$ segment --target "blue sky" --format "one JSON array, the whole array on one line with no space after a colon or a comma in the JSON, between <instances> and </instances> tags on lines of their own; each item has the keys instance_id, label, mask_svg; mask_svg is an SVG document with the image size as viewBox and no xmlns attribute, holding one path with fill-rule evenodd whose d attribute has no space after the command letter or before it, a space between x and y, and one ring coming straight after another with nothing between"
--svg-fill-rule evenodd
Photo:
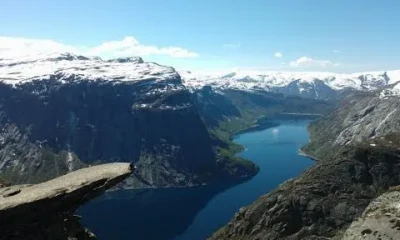
<instances>
[{"instance_id":1,"label":"blue sky","mask_svg":"<svg viewBox=\"0 0 400 240\"><path fill-rule=\"evenodd\" d=\"M333 1L323 0L188 0L107 0L70 0L66 1L42 0L2 0L0 7L0 52L38 50L43 51L68 50L108 57L128 55L142 55L145 60L155 61L179 68L211 70L239 68L248 69L297 71L317 71L350 72L400 69L400 2L396 0L337 0Z\"/></svg>"}]
</instances>

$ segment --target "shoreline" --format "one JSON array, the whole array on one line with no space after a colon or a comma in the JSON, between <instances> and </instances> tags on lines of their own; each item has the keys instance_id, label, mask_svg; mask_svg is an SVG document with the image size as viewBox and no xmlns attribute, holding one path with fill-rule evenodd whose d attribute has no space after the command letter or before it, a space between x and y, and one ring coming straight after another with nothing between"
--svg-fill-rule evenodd
<instances>
[{"instance_id":1,"label":"shoreline","mask_svg":"<svg viewBox=\"0 0 400 240\"><path fill-rule=\"evenodd\" d=\"M297 153L298 155L306 157L316 162L320 162L321 160L306 153L301 149L303 148L299 148L297 151Z\"/></svg>"},{"instance_id":2,"label":"shoreline","mask_svg":"<svg viewBox=\"0 0 400 240\"><path fill-rule=\"evenodd\" d=\"M239 130L234 132L230 135L230 139L233 140L235 136L246 133L250 132L266 130L267 129L279 126L280 124L269 122L267 121L271 121L275 119L273 118L278 118L274 120L279 120L279 117L280 116L284 115L289 116L293 116L293 117L297 116L306 117L310 117L310 120L314 120L314 117L322 117L323 115L324 114L312 113L277 113L276 115L272 116L267 116L263 115L258 118L254 121L255 123L256 124L250 126L243 129L239 129ZM286 120L284 119L280 119L281 120ZM292 120L296 120L295 118Z\"/></svg>"},{"instance_id":3,"label":"shoreline","mask_svg":"<svg viewBox=\"0 0 400 240\"><path fill-rule=\"evenodd\" d=\"M324 116L323 114L313 113L280 113L280 115L290 115L305 116Z\"/></svg>"}]
</instances>

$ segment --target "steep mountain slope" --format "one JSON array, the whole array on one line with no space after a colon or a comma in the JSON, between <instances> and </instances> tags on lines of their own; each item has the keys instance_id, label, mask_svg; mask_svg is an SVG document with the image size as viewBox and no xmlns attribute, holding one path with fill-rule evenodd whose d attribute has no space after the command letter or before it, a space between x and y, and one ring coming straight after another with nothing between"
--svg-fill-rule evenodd
<instances>
[{"instance_id":1,"label":"steep mountain slope","mask_svg":"<svg viewBox=\"0 0 400 240\"><path fill-rule=\"evenodd\" d=\"M211 181L225 174L222 169L218 169L211 139L206 128L191 100L190 94L182 84L179 74L172 68L145 62L139 58L123 58L105 61L98 58L88 58L67 53L29 57L18 59L0 59L0 168L1 176L10 181L18 183L33 183L47 180L86 165L116 161L133 162L139 167L134 177L126 182L132 186L186 186ZM255 166L249 163L250 170L243 169L241 176L231 176L239 178L254 175Z\"/></svg>"},{"instance_id":2,"label":"steep mountain slope","mask_svg":"<svg viewBox=\"0 0 400 240\"><path fill-rule=\"evenodd\" d=\"M259 90L285 94L285 96L299 96L307 98L320 99L332 99L350 91L369 91L379 89L390 84L400 81L400 70L381 72L372 72L348 74L340 74L320 72L245 72L241 71L228 73L218 73L212 74L197 73L189 71L178 71L184 80L184 84L191 89L198 89L204 86L211 86L218 90L229 89L233 89L253 92Z\"/></svg>"},{"instance_id":3,"label":"steep mountain slope","mask_svg":"<svg viewBox=\"0 0 400 240\"><path fill-rule=\"evenodd\" d=\"M313 240L340 239L344 231L356 217L360 216L371 200L379 195L388 188L399 184L400 160L398 156L400 152L385 148L360 148L356 150L353 148L337 156L329 161L322 161L299 176L282 184L275 190L259 198L252 204L241 209L228 224L213 235L210 239L253 240L257 239L268 240L280 239L301 240Z\"/></svg>"},{"instance_id":4,"label":"steep mountain slope","mask_svg":"<svg viewBox=\"0 0 400 240\"><path fill-rule=\"evenodd\" d=\"M400 137L398 109L399 96L383 94L388 90L379 90L374 92L362 93L346 98L338 108L330 114L321 118L310 125L311 142L302 150L307 154L318 159L317 164L299 176L282 184L275 190L261 197L252 204L241 209L228 224L213 235L210 239L322 239L342 239L344 233L354 220L361 216L365 209L372 200L390 188L400 183Z\"/></svg>"},{"instance_id":5,"label":"steep mountain slope","mask_svg":"<svg viewBox=\"0 0 400 240\"><path fill-rule=\"evenodd\" d=\"M400 216L399 205L400 197L399 186L391 188L387 193L383 194L371 202L360 217L355 221L352 224L346 231L343 237L346 240L359 240L363 239L380 240L400 239L399 223L400 225L399 216Z\"/></svg>"},{"instance_id":6,"label":"steep mountain slope","mask_svg":"<svg viewBox=\"0 0 400 240\"><path fill-rule=\"evenodd\" d=\"M320 119L313 124L309 128L311 135L310 143L304 147L304 151L318 158L322 158L340 148L347 145L360 144L370 144L370 146L387 145L399 146L400 142L400 104L399 99L396 95L389 96L387 89L383 90L369 93L357 94L343 100L341 106L330 114Z\"/></svg>"},{"instance_id":7,"label":"steep mountain slope","mask_svg":"<svg viewBox=\"0 0 400 240\"><path fill-rule=\"evenodd\" d=\"M254 126L254 121L261 117L265 118L272 117L277 114L286 113L307 113L324 114L335 106L335 102L295 97L285 97L283 94L264 91L255 91L251 92L240 90L231 89L219 90L217 91L209 86L192 90L194 102L200 114L208 126L212 128L218 126L224 128L231 124L232 130L236 129L235 124L243 124L243 126L236 126L241 130L249 124Z\"/></svg>"}]
</instances>

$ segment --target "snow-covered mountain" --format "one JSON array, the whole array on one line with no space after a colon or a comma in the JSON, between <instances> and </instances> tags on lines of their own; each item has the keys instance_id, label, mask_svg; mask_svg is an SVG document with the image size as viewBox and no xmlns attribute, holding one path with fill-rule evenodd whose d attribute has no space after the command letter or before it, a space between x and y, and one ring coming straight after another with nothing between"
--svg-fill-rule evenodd
<instances>
[{"instance_id":1,"label":"snow-covered mountain","mask_svg":"<svg viewBox=\"0 0 400 240\"><path fill-rule=\"evenodd\" d=\"M222 90L227 89L234 89L246 91L257 91L261 90L282 93L286 95L295 95L309 98L322 99L330 98L339 92L348 90L367 91L376 90L387 87L382 96L400 95L400 87L395 85L400 79L400 70L383 72L370 72L347 74L341 74L322 72L245 72L241 71L228 73L218 73L214 74L198 73L190 71L178 71L183 79L185 86L192 89L197 89L206 86L211 86L216 89ZM391 87L392 83L395 87Z\"/></svg>"},{"instance_id":2,"label":"snow-covered mountain","mask_svg":"<svg viewBox=\"0 0 400 240\"><path fill-rule=\"evenodd\" d=\"M134 162L137 167L134 175L125 182L131 187L162 187L198 185L221 178L231 178L238 179L256 174L255 164L236 164L234 171L217 164L211 137L187 89L182 83L180 75L172 68L144 61L140 58L122 58L105 60L95 57L87 57L66 53L61 54L57 53L14 58L6 58L0 55L0 177L12 183L34 183L44 181L91 164L103 162Z\"/></svg>"},{"instance_id":3,"label":"snow-covered mountain","mask_svg":"<svg viewBox=\"0 0 400 240\"><path fill-rule=\"evenodd\" d=\"M162 66L155 63L145 62L139 57L120 58L108 60L103 60L97 57L89 57L81 56L69 53L54 53L50 54L45 54L31 55L18 58L0 58L0 81L14 85L39 80L49 80L51 76L58 75L57 80L62 82L74 76L73 80L87 80L89 81L104 80L116 82L120 82L146 80L153 80L158 81L174 79L179 79L178 73L171 67Z\"/></svg>"},{"instance_id":4,"label":"snow-covered mountain","mask_svg":"<svg viewBox=\"0 0 400 240\"><path fill-rule=\"evenodd\" d=\"M196 72L184 70L176 72L174 68L143 61L140 57L132 57L104 60L98 57L91 57L81 56L69 53L53 53L51 54L43 54L31 55L15 58L0 58L0 81L7 84L18 85L30 82L49 80L55 80L62 83L70 81L106 81L114 83L129 82L136 82L142 80L152 81L165 84L164 88L158 88L157 91L170 90L178 85L170 83L182 79L185 86L192 90L201 88L205 86L210 86L217 90L232 89L247 91L266 91L317 99L326 99L334 97L338 93L348 90L367 91L382 89L381 97L400 95L400 85L395 84L400 80L400 70L376 72L368 72L348 74L340 74L324 72L270 72L242 71L223 73Z\"/></svg>"},{"instance_id":5,"label":"snow-covered mountain","mask_svg":"<svg viewBox=\"0 0 400 240\"><path fill-rule=\"evenodd\" d=\"M98 57L88 57L77 55L70 53L52 53L48 54L29 55L16 58L0 58L0 82L10 85L16 88L22 88L28 85L36 86L31 93L38 94L47 90L48 83L59 85L69 83L77 84L81 82L105 83L113 85L116 84L129 84L142 85L140 94L149 98L153 98L166 93L170 93L174 91L187 91L182 84L180 75L176 72L174 68L160 65L152 62L144 62L142 58L138 57L116 58L117 59L104 60ZM152 107L143 97L141 101L136 101L135 108L147 108ZM156 108L163 109L169 108L176 109L177 106L169 106L164 104ZM43 86L39 89L37 86Z\"/></svg>"}]
</instances>

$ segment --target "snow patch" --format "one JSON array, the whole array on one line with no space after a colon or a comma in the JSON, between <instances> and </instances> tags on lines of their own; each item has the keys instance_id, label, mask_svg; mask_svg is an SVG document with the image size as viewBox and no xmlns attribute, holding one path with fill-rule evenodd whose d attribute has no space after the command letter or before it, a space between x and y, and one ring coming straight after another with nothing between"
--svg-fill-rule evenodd
<instances>
[{"instance_id":1,"label":"snow patch","mask_svg":"<svg viewBox=\"0 0 400 240\"><path fill-rule=\"evenodd\" d=\"M316 90L316 81L321 81L327 86L334 90L352 89L357 90L375 90L396 82L400 80L400 70L383 72L369 72L346 74L340 74L325 72L290 72L268 71L264 72L258 71L239 71L227 73L223 72L208 73L188 71L178 71L182 77L184 85L191 89L198 89L208 85L218 89L235 89L249 91L253 91L256 89L270 90L274 88L286 87L291 83L298 80L301 85L298 85L300 92L307 92L303 84L312 84L317 97L319 93ZM400 96L400 85L393 90Z\"/></svg>"},{"instance_id":2,"label":"snow patch","mask_svg":"<svg viewBox=\"0 0 400 240\"><path fill-rule=\"evenodd\" d=\"M397 111L397 109L394 109L394 110L387 114L385 118L379 123L375 130L375 132L380 129L383 124L388 120L393 113Z\"/></svg>"},{"instance_id":3,"label":"snow patch","mask_svg":"<svg viewBox=\"0 0 400 240\"><path fill-rule=\"evenodd\" d=\"M74 55L69 53L57 53L53 54L43 54L26 56L21 58L14 59L4 58L0 58L0 81L7 84L15 85L27 82L31 82L37 80L50 80L55 74L61 83L66 83L72 80L75 81L83 80L94 81L101 80L119 82L147 80L161 81L175 79L179 79L179 74L171 67L162 66L155 63L145 62L140 58L127 58L110 60L106 61L99 58L92 58Z\"/></svg>"}]
</instances>

